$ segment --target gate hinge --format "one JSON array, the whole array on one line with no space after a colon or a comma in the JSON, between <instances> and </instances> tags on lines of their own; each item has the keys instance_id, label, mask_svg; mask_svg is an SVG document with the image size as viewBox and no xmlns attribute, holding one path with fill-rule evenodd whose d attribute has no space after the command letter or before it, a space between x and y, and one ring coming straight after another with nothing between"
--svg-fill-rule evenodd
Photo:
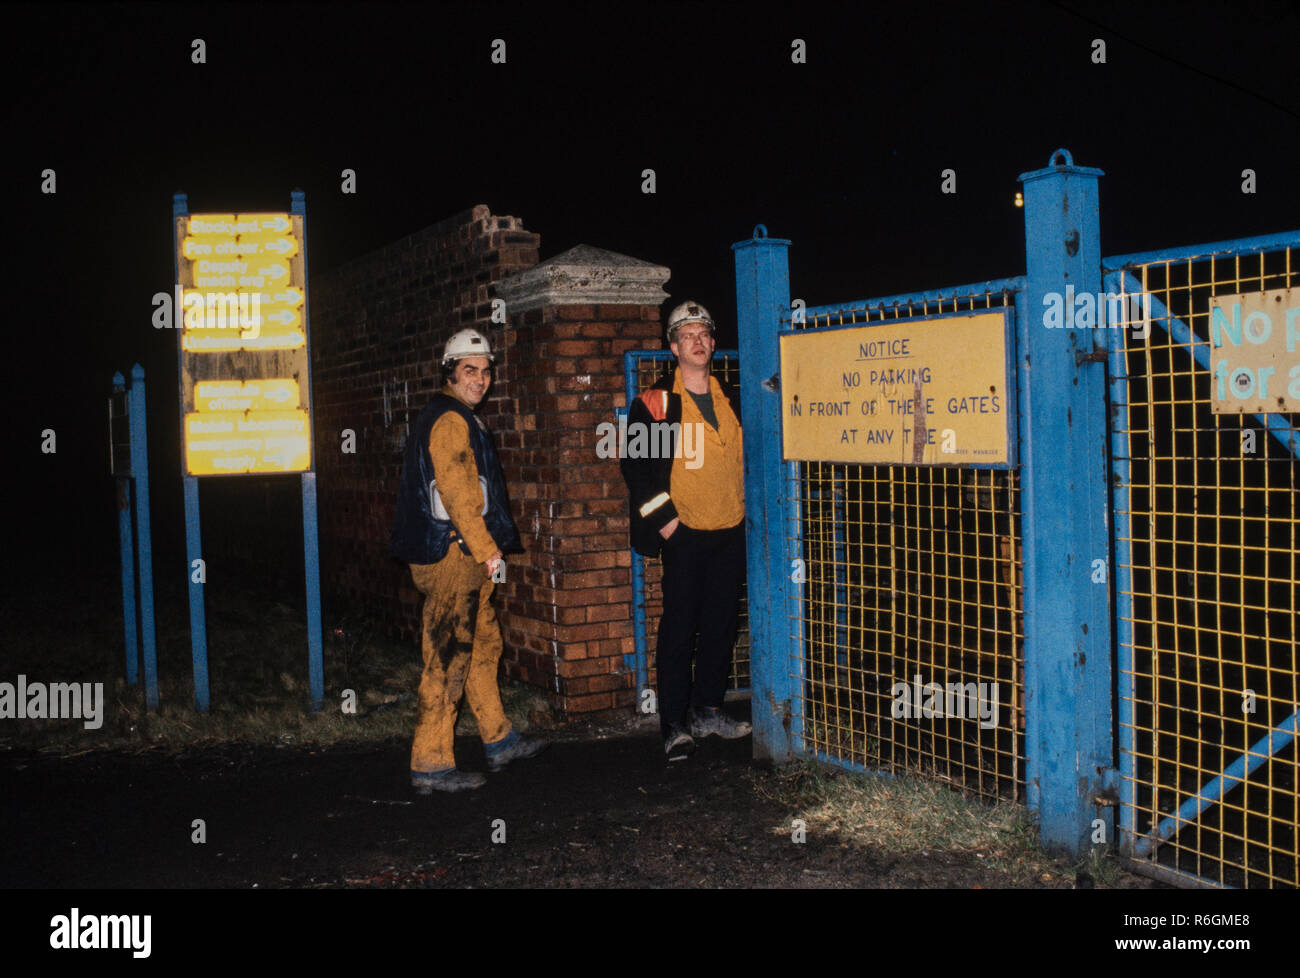
<instances>
[{"instance_id":1,"label":"gate hinge","mask_svg":"<svg viewBox=\"0 0 1300 978\"><path fill-rule=\"evenodd\" d=\"M1119 790L1120 782L1119 773L1115 768L1107 766L1098 768L1099 781L1094 801L1097 805L1114 806L1119 803Z\"/></svg>"},{"instance_id":2,"label":"gate hinge","mask_svg":"<svg viewBox=\"0 0 1300 978\"><path fill-rule=\"evenodd\" d=\"M1076 367L1086 362L1105 362L1108 356L1108 350L1100 348L1094 348L1090 351L1085 353L1076 348L1075 351L1075 357Z\"/></svg>"}]
</instances>

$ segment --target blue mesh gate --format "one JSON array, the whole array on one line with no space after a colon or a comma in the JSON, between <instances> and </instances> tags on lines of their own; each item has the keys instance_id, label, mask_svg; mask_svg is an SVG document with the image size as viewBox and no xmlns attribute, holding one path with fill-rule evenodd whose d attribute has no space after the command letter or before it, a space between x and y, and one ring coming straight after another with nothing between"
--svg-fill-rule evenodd
<instances>
[{"instance_id":1,"label":"blue mesh gate","mask_svg":"<svg viewBox=\"0 0 1300 978\"><path fill-rule=\"evenodd\" d=\"M1290 414L1216 413L1212 409L1220 365L1235 357L1230 317L1213 327L1213 299L1300 288L1300 233L1104 259L1106 289L1121 316L1109 332L1116 561L1121 848L1146 872L1175 881L1238 887L1297 886L1300 863L1296 739L1300 681L1295 624L1300 601L1300 443ZM1284 369L1274 383L1276 392L1300 385ZM1272 329L1284 330L1287 322L1280 307ZM1225 375L1219 399L1231 399Z\"/></svg>"},{"instance_id":2,"label":"blue mesh gate","mask_svg":"<svg viewBox=\"0 0 1300 978\"><path fill-rule=\"evenodd\" d=\"M869 772L917 771L980 796L1022 799L1036 818L1043 846L1080 858L1096 845L1116 845L1141 871L1186 884L1293 888L1300 880L1300 760L1300 658L1295 627L1300 601L1300 445L1286 399L1233 414L1211 404L1265 380L1220 361L1259 339L1267 319L1293 341L1272 367L1272 395L1300 398L1300 232L1102 260L1096 169L1079 166L1061 149L1044 169L1023 174L1027 274L977 285L812 308L791 298L786 241L768 238L764 228L734 245L744 404L755 754L779 762L802 756ZM1004 471L941 465L882 465L786 459L783 439L781 339L813 332L906 323L908 319L997 308L1013 313L1019 461ZM1010 691L1000 722L989 726L897 713L894 690L919 673L938 687L996 683ZM1238 317L1232 344L1217 338L1212 307L1251 296L1272 311Z\"/></svg>"},{"instance_id":3,"label":"blue mesh gate","mask_svg":"<svg viewBox=\"0 0 1300 978\"><path fill-rule=\"evenodd\" d=\"M785 481L784 553L803 569L782 617L797 650L790 666L796 688L789 721L804 754L854 769L920 772L986 798L1024 798L1023 699L1019 477L1016 469L797 462L790 465ZM1003 281L783 313L780 329L796 331L889 324L950 313L1014 309L1023 280ZM999 709L984 719L954 710L918 716L897 716L898 689L935 684L946 690L995 690Z\"/></svg>"}]
</instances>

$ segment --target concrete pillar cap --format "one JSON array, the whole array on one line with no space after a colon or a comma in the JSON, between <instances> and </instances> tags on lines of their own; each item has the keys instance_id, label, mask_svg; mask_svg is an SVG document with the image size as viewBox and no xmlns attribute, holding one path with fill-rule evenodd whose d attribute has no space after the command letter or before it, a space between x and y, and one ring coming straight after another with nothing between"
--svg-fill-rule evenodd
<instances>
[{"instance_id":1,"label":"concrete pillar cap","mask_svg":"<svg viewBox=\"0 0 1300 978\"><path fill-rule=\"evenodd\" d=\"M669 296L663 287L671 275L670 268L585 244L580 244L529 269L497 281L493 286L496 296L505 300L507 314L512 315L547 306L614 304L659 306Z\"/></svg>"}]
</instances>

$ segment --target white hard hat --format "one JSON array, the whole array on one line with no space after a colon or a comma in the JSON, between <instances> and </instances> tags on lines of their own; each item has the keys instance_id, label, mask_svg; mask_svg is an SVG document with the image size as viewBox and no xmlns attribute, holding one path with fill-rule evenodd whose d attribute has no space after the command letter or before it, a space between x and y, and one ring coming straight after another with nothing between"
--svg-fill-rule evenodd
<instances>
[{"instance_id":1,"label":"white hard hat","mask_svg":"<svg viewBox=\"0 0 1300 978\"><path fill-rule=\"evenodd\" d=\"M668 319L667 334L669 342L673 341L674 334L679 327L691 322L698 322L703 324L713 331L714 323L707 310L702 304L692 301L687 301L676 307L670 314Z\"/></svg>"},{"instance_id":2,"label":"white hard hat","mask_svg":"<svg viewBox=\"0 0 1300 978\"><path fill-rule=\"evenodd\" d=\"M486 337L474 329L468 328L457 332L449 338L444 348L442 363L444 367L453 361L472 356L486 356L490 362L494 362L494 358L489 342Z\"/></svg>"}]
</instances>

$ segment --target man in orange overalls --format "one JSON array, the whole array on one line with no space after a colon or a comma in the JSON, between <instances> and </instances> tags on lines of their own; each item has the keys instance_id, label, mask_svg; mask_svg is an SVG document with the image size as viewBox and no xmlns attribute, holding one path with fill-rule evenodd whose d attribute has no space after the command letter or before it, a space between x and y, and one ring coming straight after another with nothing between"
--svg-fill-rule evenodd
<instances>
[{"instance_id":1,"label":"man in orange overalls","mask_svg":"<svg viewBox=\"0 0 1300 978\"><path fill-rule=\"evenodd\" d=\"M503 648L499 626L490 600L504 551L523 549L510 511L505 481L489 432L473 411L487 396L494 358L486 337L468 328L448 339L442 362L444 386L420 414L408 439L392 536L392 553L408 563L416 586L424 595L421 638L424 668L419 688L419 714L411 756L411 783L418 794L474 789L486 782L483 774L457 769L453 752L454 732L461 696L465 695L476 718L491 771L498 771L512 760L534 756L547 745L545 740L519 735L505 715L498 690L497 671Z\"/></svg>"}]
</instances>

